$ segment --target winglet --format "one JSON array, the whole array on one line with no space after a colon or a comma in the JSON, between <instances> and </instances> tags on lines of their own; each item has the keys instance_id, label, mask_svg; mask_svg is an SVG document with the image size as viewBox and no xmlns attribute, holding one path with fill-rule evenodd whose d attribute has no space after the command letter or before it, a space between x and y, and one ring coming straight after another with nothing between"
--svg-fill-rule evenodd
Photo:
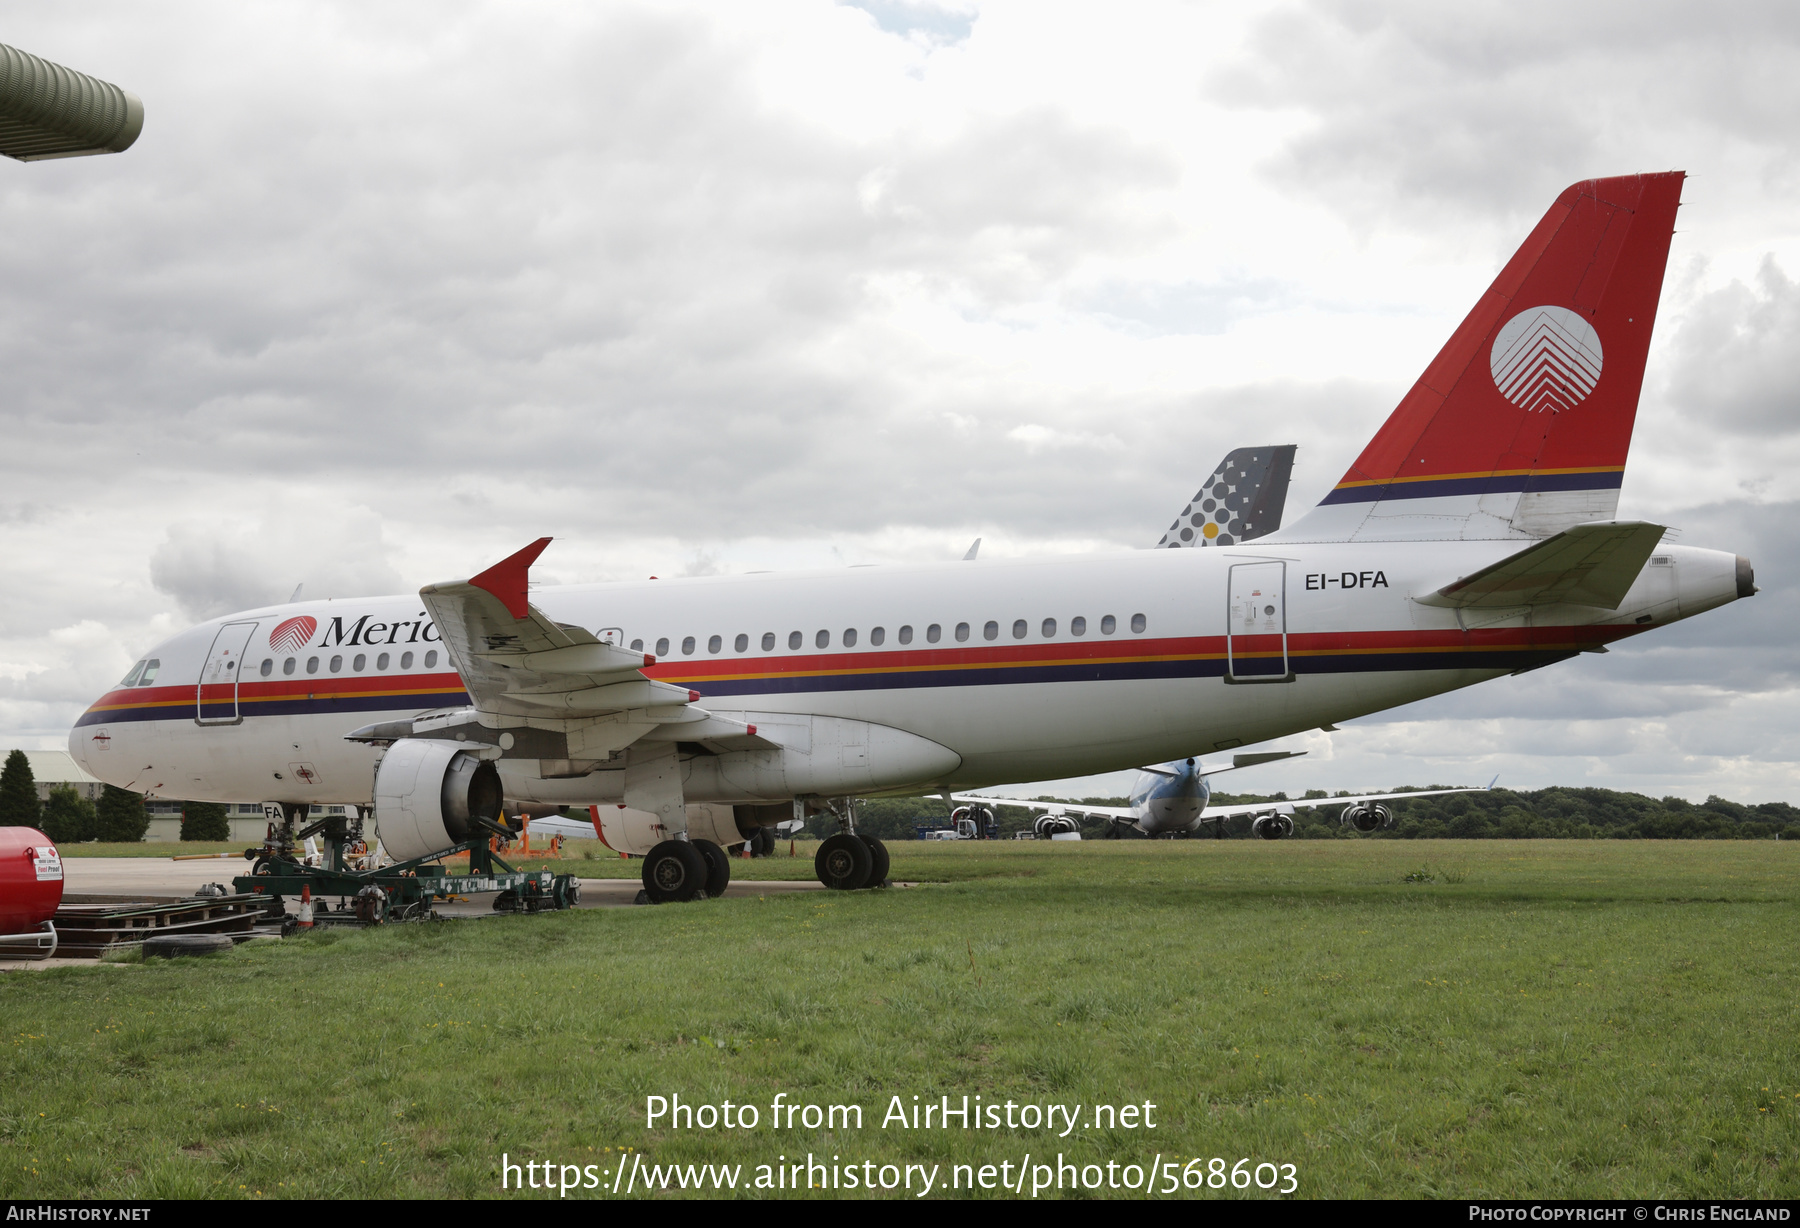
<instances>
[{"instance_id":1,"label":"winglet","mask_svg":"<svg viewBox=\"0 0 1800 1228\"><path fill-rule=\"evenodd\" d=\"M468 580L469 584L487 591L499 599L515 619L525 619L528 614L527 584L530 565L538 558L551 541L551 537L543 537L519 551Z\"/></svg>"}]
</instances>

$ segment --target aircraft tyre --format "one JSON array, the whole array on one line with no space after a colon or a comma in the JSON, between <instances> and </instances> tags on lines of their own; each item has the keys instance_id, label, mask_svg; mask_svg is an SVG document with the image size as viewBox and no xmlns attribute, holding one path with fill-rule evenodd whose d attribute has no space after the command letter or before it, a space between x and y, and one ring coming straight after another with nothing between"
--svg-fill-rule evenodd
<instances>
[{"instance_id":1,"label":"aircraft tyre","mask_svg":"<svg viewBox=\"0 0 1800 1228\"><path fill-rule=\"evenodd\" d=\"M774 828L765 827L759 829L756 847L754 851L756 855L767 857L774 854L776 841Z\"/></svg>"},{"instance_id":2,"label":"aircraft tyre","mask_svg":"<svg viewBox=\"0 0 1800 1228\"><path fill-rule=\"evenodd\" d=\"M702 839L691 841L692 846L699 850L706 863L705 889L708 899L720 899L729 883L731 872L730 859L721 846L712 841Z\"/></svg>"},{"instance_id":3,"label":"aircraft tyre","mask_svg":"<svg viewBox=\"0 0 1800 1228\"><path fill-rule=\"evenodd\" d=\"M860 837L868 847L871 855L871 868L865 885L872 888L886 887L888 883L890 863L889 853L883 842L875 837Z\"/></svg>"},{"instance_id":4,"label":"aircraft tyre","mask_svg":"<svg viewBox=\"0 0 1800 1228\"><path fill-rule=\"evenodd\" d=\"M869 882L872 860L870 848L861 838L847 833L839 833L824 840L815 856L815 871L820 882L830 889L851 890L861 888Z\"/></svg>"},{"instance_id":5,"label":"aircraft tyre","mask_svg":"<svg viewBox=\"0 0 1800 1228\"><path fill-rule=\"evenodd\" d=\"M704 855L690 841L666 840L656 845L644 859L642 880L647 898L653 903L692 901L706 887L708 868Z\"/></svg>"}]
</instances>

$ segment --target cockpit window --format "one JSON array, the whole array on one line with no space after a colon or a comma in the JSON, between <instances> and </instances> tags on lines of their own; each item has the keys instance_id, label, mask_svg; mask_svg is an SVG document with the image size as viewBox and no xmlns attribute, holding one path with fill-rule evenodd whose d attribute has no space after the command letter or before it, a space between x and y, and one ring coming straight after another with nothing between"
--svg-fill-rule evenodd
<instances>
[{"instance_id":1,"label":"cockpit window","mask_svg":"<svg viewBox=\"0 0 1800 1228\"><path fill-rule=\"evenodd\" d=\"M149 659L145 664L144 670L136 685L141 686L148 686L154 683L160 668L160 659Z\"/></svg>"},{"instance_id":2,"label":"cockpit window","mask_svg":"<svg viewBox=\"0 0 1800 1228\"><path fill-rule=\"evenodd\" d=\"M130 687L136 685L139 676L146 662L141 660L134 664L119 684L120 687Z\"/></svg>"}]
</instances>

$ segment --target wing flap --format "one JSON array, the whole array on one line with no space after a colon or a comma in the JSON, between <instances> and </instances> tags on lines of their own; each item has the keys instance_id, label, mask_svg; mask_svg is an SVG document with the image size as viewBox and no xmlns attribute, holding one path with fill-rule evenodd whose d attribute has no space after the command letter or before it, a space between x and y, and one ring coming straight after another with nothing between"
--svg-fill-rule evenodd
<instances>
[{"instance_id":1,"label":"wing flap","mask_svg":"<svg viewBox=\"0 0 1800 1228\"><path fill-rule=\"evenodd\" d=\"M1666 531L1664 526L1642 522L1598 522L1578 525L1431 592L1413 599L1421 604L1449 608L1497 608L1559 604L1575 604L1617 610Z\"/></svg>"}]
</instances>

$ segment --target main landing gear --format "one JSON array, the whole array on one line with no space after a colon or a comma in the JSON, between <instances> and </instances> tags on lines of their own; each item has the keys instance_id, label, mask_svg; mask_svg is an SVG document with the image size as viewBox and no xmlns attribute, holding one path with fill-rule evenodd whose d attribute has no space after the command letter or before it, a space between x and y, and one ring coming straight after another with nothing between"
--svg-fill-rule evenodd
<instances>
[{"instance_id":1,"label":"main landing gear","mask_svg":"<svg viewBox=\"0 0 1800 1228\"><path fill-rule=\"evenodd\" d=\"M889 886L890 858L884 844L878 839L857 833L854 829L854 807L851 799L839 799L827 803L843 829L822 842L815 857L815 871L820 882L829 888L843 890Z\"/></svg>"},{"instance_id":2,"label":"main landing gear","mask_svg":"<svg viewBox=\"0 0 1800 1228\"><path fill-rule=\"evenodd\" d=\"M720 897L730 882L730 859L719 845L709 840L670 839L657 844L645 858L642 878L645 896L650 903L682 902Z\"/></svg>"}]
</instances>

